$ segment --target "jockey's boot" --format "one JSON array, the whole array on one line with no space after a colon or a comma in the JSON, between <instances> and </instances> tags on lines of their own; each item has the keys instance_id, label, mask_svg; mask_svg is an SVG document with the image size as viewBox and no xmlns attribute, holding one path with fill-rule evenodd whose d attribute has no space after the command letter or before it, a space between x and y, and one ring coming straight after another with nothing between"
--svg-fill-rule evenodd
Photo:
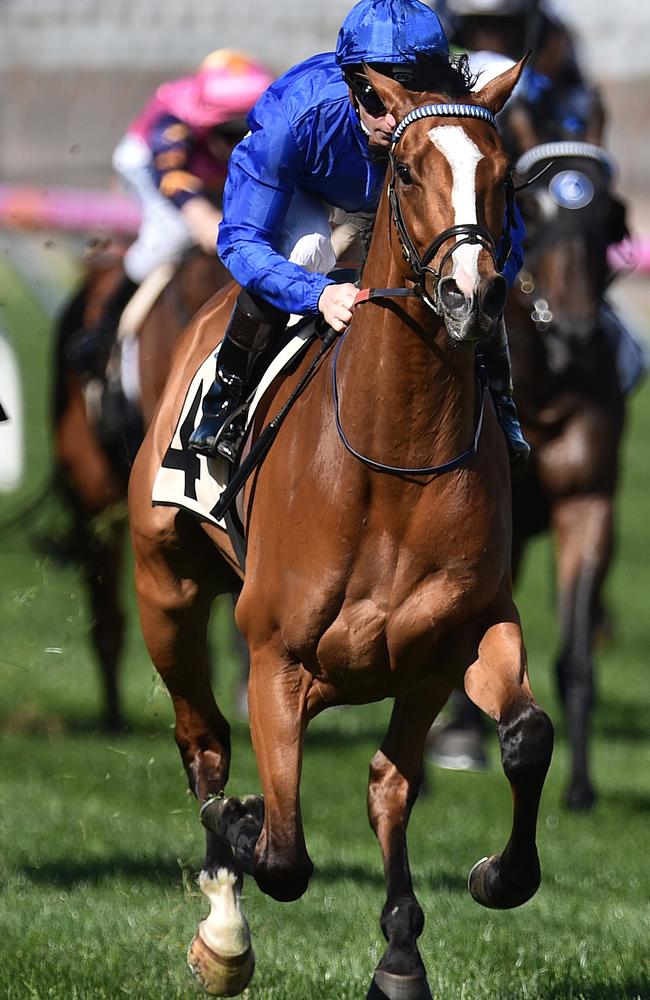
<instances>
[{"instance_id":1,"label":"jockey's boot","mask_svg":"<svg viewBox=\"0 0 650 1000\"><path fill-rule=\"evenodd\" d=\"M530 446L524 437L513 396L510 357L505 322L501 320L494 339L481 345L478 354L484 365L488 384L495 407L497 418L506 439L511 467L517 467L525 464L530 454Z\"/></svg>"},{"instance_id":2,"label":"jockey's boot","mask_svg":"<svg viewBox=\"0 0 650 1000\"><path fill-rule=\"evenodd\" d=\"M90 327L80 329L71 336L65 348L65 355L72 368L82 375L100 377L104 375L109 357L114 343L121 314L139 286L123 270L118 284L107 300L99 320Z\"/></svg>"},{"instance_id":3,"label":"jockey's boot","mask_svg":"<svg viewBox=\"0 0 650 1000\"><path fill-rule=\"evenodd\" d=\"M188 444L189 450L214 458L221 455L231 461L234 459L240 435L237 428L229 428L220 435L225 423L246 397L251 384L251 373L256 359L267 345L272 333L281 331L287 323L288 315L242 289L236 302L223 339L216 355L216 373L215 380L204 398L201 420L191 435Z\"/></svg>"}]
</instances>

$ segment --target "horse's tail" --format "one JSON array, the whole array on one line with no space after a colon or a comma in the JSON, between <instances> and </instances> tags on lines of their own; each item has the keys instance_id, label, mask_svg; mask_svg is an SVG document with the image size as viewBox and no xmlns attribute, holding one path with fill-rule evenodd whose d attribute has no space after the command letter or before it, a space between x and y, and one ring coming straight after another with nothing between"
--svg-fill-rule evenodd
<instances>
[{"instance_id":1,"label":"horse's tail","mask_svg":"<svg viewBox=\"0 0 650 1000\"><path fill-rule=\"evenodd\" d=\"M67 342L70 336L83 327L88 297L88 283L85 279L77 291L66 305L56 322L56 337L54 353L54 379L52 401L52 418L55 427L66 407L68 398L68 385L67 381L68 369L65 354Z\"/></svg>"},{"instance_id":2,"label":"horse's tail","mask_svg":"<svg viewBox=\"0 0 650 1000\"><path fill-rule=\"evenodd\" d=\"M83 512L74 488L61 468L55 467L43 481L24 497L0 519L0 551L8 551L17 540L21 538L21 547L26 543L39 557L52 559L61 566L85 562L90 548L101 543L104 524L110 518L104 517L102 523L97 525ZM111 507L111 518L123 517L122 504Z\"/></svg>"}]
</instances>

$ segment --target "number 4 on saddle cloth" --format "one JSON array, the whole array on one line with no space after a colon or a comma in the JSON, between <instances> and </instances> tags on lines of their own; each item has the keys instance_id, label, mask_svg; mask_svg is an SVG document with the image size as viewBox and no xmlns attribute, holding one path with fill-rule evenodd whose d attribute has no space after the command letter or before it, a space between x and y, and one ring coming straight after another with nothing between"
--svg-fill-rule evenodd
<instances>
[{"instance_id":1,"label":"number 4 on saddle cloth","mask_svg":"<svg viewBox=\"0 0 650 1000\"><path fill-rule=\"evenodd\" d=\"M311 317L293 326L289 327L282 338L263 353L259 360L259 379L253 379L256 388L240 410L240 418L244 426L244 433L234 465L224 458L207 458L188 449L188 439L201 419L202 401L212 384L215 366L214 351L209 354L197 370L188 387L172 438L154 481L152 499L154 505L178 507L228 532L243 568L245 547L242 523L242 509L234 506L222 517L215 511L226 487L253 444L253 418L261 400L273 382L293 370L316 337L315 328L316 318Z\"/></svg>"}]
</instances>

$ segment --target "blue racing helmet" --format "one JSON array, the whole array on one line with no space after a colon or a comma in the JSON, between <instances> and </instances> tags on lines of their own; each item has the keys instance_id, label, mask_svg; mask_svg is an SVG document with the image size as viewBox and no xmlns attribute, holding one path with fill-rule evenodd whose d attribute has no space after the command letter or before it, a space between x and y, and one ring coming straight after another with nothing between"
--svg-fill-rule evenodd
<instances>
[{"instance_id":1,"label":"blue racing helmet","mask_svg":"<svg viewBox=\"0 0 650 1000\"><path fill-rule=\"evenodd\" d=\"M345 19L339 32L335 54L337 63L343 68L364 63L371 64L397 65L415 62L419 56L436 54L447 55L448 51L447 39L437 15L427 6L418 0L360 0Z\"/></svg>"}]
</instances>

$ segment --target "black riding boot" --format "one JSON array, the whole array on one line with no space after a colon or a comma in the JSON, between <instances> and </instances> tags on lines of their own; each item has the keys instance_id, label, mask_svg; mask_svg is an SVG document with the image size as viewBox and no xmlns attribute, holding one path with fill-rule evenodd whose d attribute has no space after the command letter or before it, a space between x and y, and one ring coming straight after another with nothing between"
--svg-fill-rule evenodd
<instances>
[{"instance_id":1,"label":"black riding boot","mask_svg":"<svg viewBox=\"0 0 650 1000\"><path fill-rule=\"evenodd\" d=\"M225 423L233 412L244 400L250 387L251 373L255 359L266 346L272 333L284 329L288 316L257 297L242 290L237 300L222 342L216 357L216 378L203 400L203 410L200 422L190 437L188 446L190 450L211 457L223 456L232 461L235 456L238 438L237 431L219 434Z\"/></svg>"},{"instance_id":2,"label":"black riding boot","mask_svg":"<svg viewBox=\"0 0 650 1000\"><path fill-rule=\"evenodd\" d=\"M123 272L118 285L107 300L100 319L90 327L81 329L72 335L65 348L65 355L72 368L82 375L102 377L104 373L114 343L121 314L139 286Z\"/></svg>"},{"instance_id":3,"label":"black riding boot","mask_svg":"<svg viewBox=\"0 0 650 1000\"><path fill-rule=\"evenodd\" d=\"M505 323L501 321L494 340L481 345L479 356L484 363L489 387L495 407L497 418L506 439L511 467L521 466L526 462L530 454L530 446L524 438L513 396L510 359Z\"/></svg>"}]
</instances>

